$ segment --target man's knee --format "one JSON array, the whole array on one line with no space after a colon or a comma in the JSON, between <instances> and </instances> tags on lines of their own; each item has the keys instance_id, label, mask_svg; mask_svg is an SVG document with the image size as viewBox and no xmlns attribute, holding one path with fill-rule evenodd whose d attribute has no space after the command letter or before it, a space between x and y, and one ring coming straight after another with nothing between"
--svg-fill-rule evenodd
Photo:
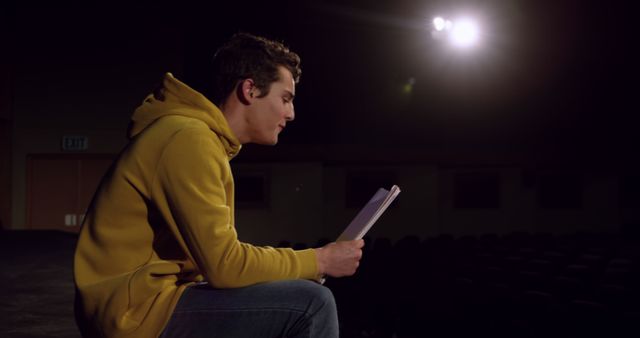
<instances>
[{"instance_id":1,"label":"man's knee","mask_svg":"<svg viewBox=\"0 0 640 338\"><path fill-rule=\"evenodd\" d=\"M326 307L331 307L329 308L335 309L336 305L334 296L330 289L326 287L316 283L310 281L313 291L314 295L314 299L321 304Z\"/></svg>"},{"instance_id":2,"label":"man's knee","mask_svg":"<svg viewBox=\"0 0 640 338\"><path fill-rule=\"evenodd\" d=\"M294 285L295 291L302 298L308 299L310 307L315 308L314 312L322 310L329 311L335 311L336 305L334 296L330 289L317 283L306 280L295 280L297 281L292 281Z\"/></svg>"}]
</instances>

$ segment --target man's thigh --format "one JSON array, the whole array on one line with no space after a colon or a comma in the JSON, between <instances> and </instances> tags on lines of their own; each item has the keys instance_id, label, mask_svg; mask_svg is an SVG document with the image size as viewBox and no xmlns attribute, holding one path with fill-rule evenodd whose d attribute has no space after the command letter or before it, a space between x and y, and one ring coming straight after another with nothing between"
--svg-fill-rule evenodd
<instances>
[{"instance_id":1,"label":"man's thigh","mask_svg":"<svg viewBox=\"0 0 640 338\"><path fill-rule=\"evenodd\" d=\"M292 280L258 284L248 287L232 289L215 289L206 284L189 287L183 294L164 332L162 337L296 337L332 336L334 331L337 337L337 316L333 296L327 288L311 281L301 280Z\"/></svg>"}]
</instances>

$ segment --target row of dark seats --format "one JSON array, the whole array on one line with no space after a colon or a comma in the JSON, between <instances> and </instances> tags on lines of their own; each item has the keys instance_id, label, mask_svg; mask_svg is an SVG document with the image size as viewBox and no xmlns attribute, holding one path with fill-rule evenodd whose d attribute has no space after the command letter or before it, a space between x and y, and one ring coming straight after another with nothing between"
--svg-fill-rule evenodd
<instances>
[{"instance_id":1,"label":"row of dark seats","mask_svg":"<svg viewBox=\"0 0 640 338\"><path fill-rule=\"evenodd\" d=\"M337 297L345 337L429 337L496 336L513 337L517 336L540 337L626 336L630 333L639 334L640 330L635 324L640 317L640 242L636 239L610 233L582 233L558 235L549 234L513 233L505 235L489 234L455 237L447 234L425 239L410 235L394 243L386 238L368 239L361 266L355 277L340 279L329 279L327 283Z\"/></svg>"}]
</instances>

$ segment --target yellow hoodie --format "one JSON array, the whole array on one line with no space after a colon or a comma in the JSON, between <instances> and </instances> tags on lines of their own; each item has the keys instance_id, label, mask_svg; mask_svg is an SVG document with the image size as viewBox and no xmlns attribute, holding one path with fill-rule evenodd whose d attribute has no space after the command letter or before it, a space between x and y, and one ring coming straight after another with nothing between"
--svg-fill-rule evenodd
<instances>
[{"instance_id":1,"label":"yellow hoodie","mask_svg":"<svg viewBox=\"0 0 640 338\"><path fill-rule=\"evenodd\" d=\"M74 275L77 292L77 321L87 337L157 337L166 325L181 294L187 286L200 281L208 281L215 288L235 288L268 281L287 279L319 279L314 249L297 251L254 246L238 241L234 223L234 184L228 161L237 154L241 147L228 125L221 111L201 94L167 74L160 89L146 98L133 114L129 130L130 142L104 178L86 215L75 252Z\"/></svg>"}]
</instances>

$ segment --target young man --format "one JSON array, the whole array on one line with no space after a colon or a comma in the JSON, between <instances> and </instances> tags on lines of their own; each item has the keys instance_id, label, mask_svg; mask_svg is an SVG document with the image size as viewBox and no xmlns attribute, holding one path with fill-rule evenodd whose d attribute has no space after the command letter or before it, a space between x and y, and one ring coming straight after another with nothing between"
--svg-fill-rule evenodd
<instances>
[{"instance_id":1,"label":"young man","mask_svg":"<svg viewBox=\"0 0 640 338\"><path fill-rule=\"evenodd\" d=\"M130 142L105 177L95 196L82 228L75 253L74 272L77 293L76 300L77 320L84 337L338 337L338 326L335 304L331 291L316 282L324 275L339 277L354 274L362 254L363 241L333 243L321 248L295 251L291 249L252 246L238 240L234 222L234 188L229 163L244 143L277 144L279 134L294 118L295 85L300 75L299 57L279 43L247 34L237 34L215 54L214 62L216 86L210 95L212 101L167 73L160 88L146 98L133 114L129 130Z\"/></svg>"}]
</instances>

